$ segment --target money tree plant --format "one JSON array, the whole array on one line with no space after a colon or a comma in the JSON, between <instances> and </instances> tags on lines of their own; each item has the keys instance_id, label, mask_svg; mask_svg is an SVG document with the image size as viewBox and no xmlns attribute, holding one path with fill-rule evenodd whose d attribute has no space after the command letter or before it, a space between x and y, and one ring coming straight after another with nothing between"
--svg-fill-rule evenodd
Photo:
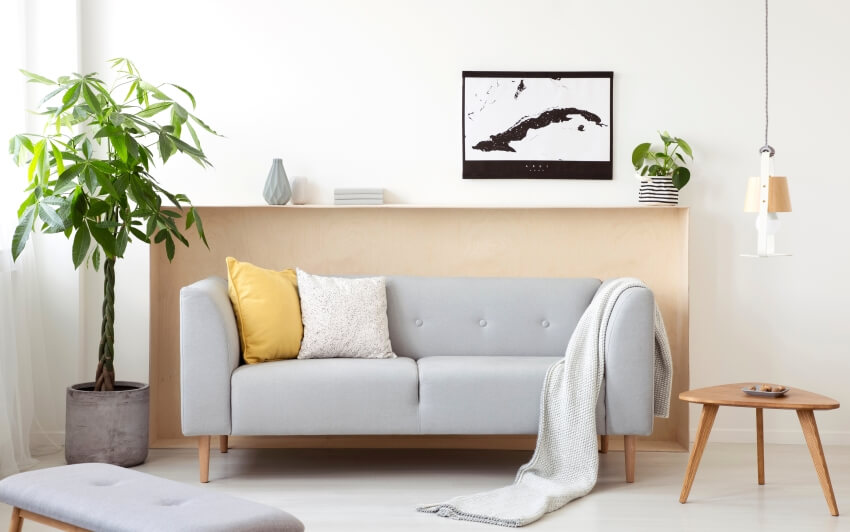
<instances>
[{"instance_id":1,"label":"money tree plant","mask_svg":"<svg viewBox=\"0 0 850 532\"><path fill-rule=\"evenodd\" d=\"M114 313L115 261L122 258L131 240L164 245L168 259L173 260L176 242L189 245L182 232L194 227L203 243L207 244L201 219L187 196L166 191L151 174L157 161L164 164L177 152L189 157L203 167L210 166L199 141L196 127L217 135L209 126L194 114L196 99L188 90L175 84L154 85L144 80L135 65L129 59L117 58L109 62L118 79L108 85L94 73L83 75L75 73L55 80L22 70L29 81L51 87L34 112L45 118L42 134L19 133L10 140L9 149L14 162L27 168L27 195L17 212L18 220L12 239L13 258L18 260L34 230L50 233L62 233L72 241L72 259L75 269L89 263L97 270L103 265L104 287L101 333L95 382L95 391L111 391L115 388L114 355Z\"/></svg>"}]
</instances>

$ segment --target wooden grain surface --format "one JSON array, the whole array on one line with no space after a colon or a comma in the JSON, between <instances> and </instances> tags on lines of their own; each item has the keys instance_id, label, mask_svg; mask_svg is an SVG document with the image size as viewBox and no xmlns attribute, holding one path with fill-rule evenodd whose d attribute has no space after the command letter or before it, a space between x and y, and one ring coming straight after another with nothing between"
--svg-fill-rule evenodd
<instances>
[{"instance_id":1,"label":"wooden grain surface","mask_svg":"<svg viewBox=\"0 0 850 532\"><path fill-rule=\"evenodd\" d=\"M679 398L684 401L695 403L731 406L776 409L789 409L796 410L801 409L826 410L839 408L840 404L835 400L825 396L792 387L785 395L777 398L752 396L745 394L742 389L758 383L750 382L722 385L686 391L679 394Z\"/></svg>"},{"instance_id":2,"label":"wooden grain surface","mask_svg":"<svg viewBox=\"0 0 850 532\"><path fill-rule=\"evenodd\" d=\"M210 251L190 236L191 248L179 247L173 264L168 264L163 246L150 246L150 327L151 447L181 447L196 441L183 438L180 427L179 364L179 289L210 275L225 276L225 257L232 256L268 268L300 267L315 274L358 274L507 277L639 277L653 290L664 318L672 349L674 365L673 394L688 389L688 209L678 208L547 208L381 207L199 207L210 245ZM670 419L656 419L653 435L647 440L659 442L661 448L688 448L688 408L684 402L672 401ZM233 438L233 446L265 446L270 439ZM485 436L493 448L499 448L502 437L509 448L516 443L516 436ZM278 446L302 445L306 438L274 438ZM347 446L348 437L323 437L326 446ZM462 437L445 436L439 446L451 447L451 441L470 442ZM393 437L370 436L374 446Z\"/></svg>"}]
</instances>

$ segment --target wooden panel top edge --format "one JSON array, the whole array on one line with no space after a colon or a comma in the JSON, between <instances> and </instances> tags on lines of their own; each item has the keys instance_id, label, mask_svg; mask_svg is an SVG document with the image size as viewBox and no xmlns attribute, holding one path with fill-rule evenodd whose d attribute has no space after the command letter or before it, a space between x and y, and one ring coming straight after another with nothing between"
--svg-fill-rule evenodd
<instances>
[{"instance_id":1,"label":"wooden panel top edge","mask_svg":"<svg viewBox=\"0 0 850 532\"><path fill-rule=\"evenodd\" d=\"M417 204L352 205L317 204L297 205L281 205L248 204L244 205L195 205L196 208L213 209L441 209L464 210L494 209L505 210L636 210L659 211L689 212L689 207L677 206L642 206L638 205L584 206L542 205L496 205L492 204L470 205L441 205Z\"/></svg>"}]
</instances>

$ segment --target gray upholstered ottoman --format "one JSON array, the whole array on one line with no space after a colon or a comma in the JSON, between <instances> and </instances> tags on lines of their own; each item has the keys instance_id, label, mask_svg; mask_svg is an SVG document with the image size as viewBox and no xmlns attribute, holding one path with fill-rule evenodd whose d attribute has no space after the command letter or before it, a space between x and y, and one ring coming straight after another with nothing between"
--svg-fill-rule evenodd
<instances>
[{"instance_id":1,"label":"gray upholstered ottoman","mask_svg":"<svg viewBox=\"0 0 850 532\"><path fill-rule=\"evenodd\" d=\"M295 517L276 508L196 487L107 464L87 463L31 471L14 475L0 481L0 500L14 507L9 531L19 531L25 518L65 530L120 531L266 531L299 532L304 530L303 524Z\"/></svg>"}]
</instances>

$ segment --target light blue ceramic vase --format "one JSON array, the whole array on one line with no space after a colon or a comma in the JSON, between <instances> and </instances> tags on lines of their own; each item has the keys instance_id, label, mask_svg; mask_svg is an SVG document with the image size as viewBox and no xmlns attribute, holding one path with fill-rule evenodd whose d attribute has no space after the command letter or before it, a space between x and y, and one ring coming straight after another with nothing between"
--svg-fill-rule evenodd
<instances>
[{"instance_id":1,"label":"light blue ceramic vase","mask_svg":"<svg viewBox=\"0 0 850 532\"><path fill-rule=\"evenodd\" d=\"M263 196L267 203L271 205L285 205L291 198L291 188L281 158L274 158L273 162L266 181L263 192Z\"/></svg>"}]
</instances>

